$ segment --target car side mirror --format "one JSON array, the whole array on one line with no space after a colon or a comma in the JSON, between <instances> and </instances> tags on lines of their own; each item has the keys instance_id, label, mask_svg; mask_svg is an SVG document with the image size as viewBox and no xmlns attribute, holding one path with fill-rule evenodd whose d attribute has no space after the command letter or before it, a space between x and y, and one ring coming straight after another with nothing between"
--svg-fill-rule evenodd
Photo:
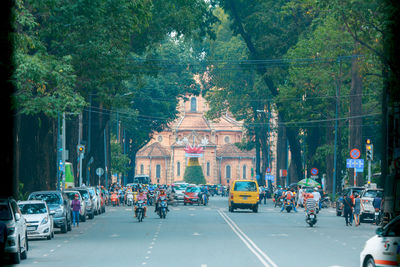
<instances>
[{"instance_id":1,"label":"car side mirror","mask_svg":"<svg viewBox=\"0 0 400 267\"><path fill-rule=\"evenodd\" d=\"M376 229L376 234L379 236L383 236L383 232L384 232L382 227L380 227Z\"/></svg>"},{"instance_id":2,"label":"car side mirror","mask_svg":"<svg viewBox=\"0 0 400 267\"><path fill-rule=\"evenodd\" d=\"M21 215L19 213L15 213L15 217L16 221L19 221L21 219Z\"/></svg>"}]
</instances>

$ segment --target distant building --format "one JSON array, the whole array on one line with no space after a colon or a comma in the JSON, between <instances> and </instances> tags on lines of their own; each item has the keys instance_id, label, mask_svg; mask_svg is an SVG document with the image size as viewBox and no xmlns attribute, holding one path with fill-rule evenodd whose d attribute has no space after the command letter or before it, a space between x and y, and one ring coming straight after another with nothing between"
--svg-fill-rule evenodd
<instances>
[{"instance_id":1,"label":"distant building","mask_svg":"<svg viewBox=\"0 0 400 267\"><path fill-rule=\"evenodd\" d=\"M255 179L255 150L247 151L242 151L236 147L234 143L242 140L244 130L241 123L235 120L227 114L223 116L216 122L212 122L206 119L204 115L209 108L204 98L200 96L189 96L189 100L185 101L181 100L179 106L180 115L178 119L172 123L169 128L159 133L155 133L152 140L136 154L136 159L135 174L148 174L153 183L170 184L176 181L183 181L184 172L188 162L184 149L187 144L203 146L205 151L199 162L202 167L207 183L216 184L222 184L226 185L236 179Z\"/></svg>"}]
</instances>

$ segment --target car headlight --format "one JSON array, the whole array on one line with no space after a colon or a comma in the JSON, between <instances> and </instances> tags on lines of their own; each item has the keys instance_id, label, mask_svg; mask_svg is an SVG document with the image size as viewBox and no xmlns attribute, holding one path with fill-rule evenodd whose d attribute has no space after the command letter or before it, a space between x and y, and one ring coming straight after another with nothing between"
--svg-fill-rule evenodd
<instances>
[{"instance_id":1,"label":"car headlight","mask_svg":"<svg viewBox=\"0 0 400 267\"><path fill-rule=\"evenodd\" d=\"M41 224L47 224L48 222L48 217L47 216L44 218L43 219L41 222Z\"/></svg>"},{"instance_id":2,"label":"car headlight","mask_svg":"<svg viewBox=\"0 0 400 267\"><path fill-rule=\"evenodd\" d=\"M7 230L8 234L7 232L8 236L13 235L15 231L15 227L8 227Z\"/></svg>"},{"instance_id":3,"label":"car headlight","mask_svg":"<svg viewBox=\"0 0 400 267\"><path fill-rule=\"evenodd\" d=\"M55 210L55 217L61 217L63 215L64 211L64 209L62 205L61 207L60 207L56 209Z\"/></svg>"}]
</instances>

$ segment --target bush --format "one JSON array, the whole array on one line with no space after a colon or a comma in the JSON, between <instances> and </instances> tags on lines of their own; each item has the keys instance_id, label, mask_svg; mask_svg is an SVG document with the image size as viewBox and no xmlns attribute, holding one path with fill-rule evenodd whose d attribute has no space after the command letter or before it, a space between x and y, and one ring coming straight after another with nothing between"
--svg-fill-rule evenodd
<instances>
[{"instance_id":1,"label":"bush","mask_svg":"<svg viewBox=\"0 0 400 267\"><path fill-rule=\"evenodd\" d=\"M202 167L198 165L196 166L197 165L193 166L187 166L185 170L184 177L184 179L187 183L192 184L205 184L206 182L202 169Z\"/></svg>"}]
</instances>

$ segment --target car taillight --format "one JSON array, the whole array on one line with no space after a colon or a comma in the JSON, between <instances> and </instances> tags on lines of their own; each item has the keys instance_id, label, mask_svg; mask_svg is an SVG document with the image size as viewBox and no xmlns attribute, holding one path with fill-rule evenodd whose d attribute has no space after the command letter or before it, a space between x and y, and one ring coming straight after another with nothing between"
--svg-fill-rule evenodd
<instances>
[{"instance_id":1,"label":"car taillight","mask_svg":"<svg viewBox=\"0 0 400 267\"><path fill-rule=\"evenodd\" d=\"M230 197L230 198L232 201L234 197L233 196L232 194Z\"/></svg>"}]
</instances>

